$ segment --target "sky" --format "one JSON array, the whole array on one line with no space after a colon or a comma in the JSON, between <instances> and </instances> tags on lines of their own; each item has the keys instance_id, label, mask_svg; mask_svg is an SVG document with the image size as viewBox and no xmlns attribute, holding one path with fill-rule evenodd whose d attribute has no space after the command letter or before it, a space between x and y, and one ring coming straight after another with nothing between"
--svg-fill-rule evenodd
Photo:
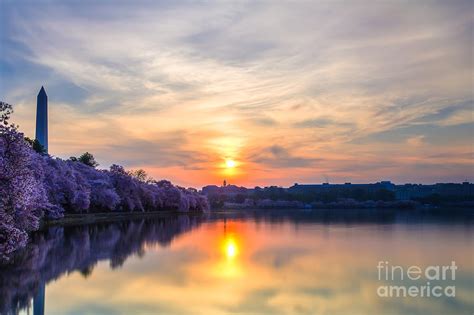
<instances>
[{"instance_id":1,"label":"sky","mask_svg":"<svg viewBox=\"0 0 474 315\"><path fill-rule=\"evenodd\" d=\"M225 1L0 1L0 99L15 106L13 120L27 136L34 137L36 96L41 86L45 87L49 100L49 153L64 159L87 151L93 153L103 169L115 163L130 169L144 168L154 179L168 179L179 185L198 187L223 182L250 187L274 185L287 186L297 183L363 183L387 180L397 183L425 183L474 181L473 58L474 3L470 1Z\"/></svg>"}]
</instances>

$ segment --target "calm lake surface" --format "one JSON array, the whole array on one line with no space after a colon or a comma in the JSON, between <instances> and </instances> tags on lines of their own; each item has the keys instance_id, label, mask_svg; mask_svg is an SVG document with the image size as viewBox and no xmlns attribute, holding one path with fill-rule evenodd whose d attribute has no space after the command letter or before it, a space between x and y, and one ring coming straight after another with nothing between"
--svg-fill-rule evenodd
<instances>
[{"instance_id":1,"label":"calm lake surface","mask_svg":"<svg viewBox=\"0 0 474 315\"><path fill-rule=\"evenodd\" d=\"M30 245L16 257L12 264L0 267L0 312L27 314L132 314L415 314L470 314L474 313L473 210L466 210L447 215L441 212L352 210L310 211L274 211L221 212L205 216L182 215L150 220L135 220L84 226L54 227L33 236ZM426 285L427 280L379 280L377 266L380 260L407 268L413 265L423 268L434 265L450 265L453 260L457 267L455 280L430 281L431 286L455 286L455 297L380 297L377 292L378 287L388 285Z\"/></svg>"}]
</instances>

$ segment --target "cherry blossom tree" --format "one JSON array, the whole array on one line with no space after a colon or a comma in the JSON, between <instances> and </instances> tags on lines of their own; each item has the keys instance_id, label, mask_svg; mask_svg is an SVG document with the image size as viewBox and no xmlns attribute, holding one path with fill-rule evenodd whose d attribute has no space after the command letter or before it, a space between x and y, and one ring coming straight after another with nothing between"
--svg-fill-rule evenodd
<instances>
[{"instance_id":1,"label":"cherry blossom tree","mask_svg":"<svg viewBox=\"0 0 474 315\"><path fill-rule=\"evenodd\" d=\"M45 192L41 182L43 174L39 161L40 157L36 154L25 140L23 134L18 131L17 126L9 123L9 119L12 112L12 106L4 102L0 102L0 257L6 256L25 244L27 237L27 232L37 229L39 226L39 222L44 210L48 206Z\"/></svg>"}]
</instances>

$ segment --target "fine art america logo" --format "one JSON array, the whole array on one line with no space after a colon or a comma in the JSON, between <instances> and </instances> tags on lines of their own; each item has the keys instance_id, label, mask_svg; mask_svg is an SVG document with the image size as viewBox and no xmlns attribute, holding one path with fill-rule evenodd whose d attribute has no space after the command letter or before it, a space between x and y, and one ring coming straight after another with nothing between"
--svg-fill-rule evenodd
<instances>
[{"instance_id":1,"label":"fine art america logo","mask_svg":"<svg viewBox=\"0 0 474 315\"><path fill-rule=\"evenodd\" d=\"M455 285L446 285L451 283L455 280L457 267L453 260L450 265L438 265L428 266L423 268L419 266L410 266L406 268L396 265L392 265L387 261L379 261L377 266L378 276L378 280L390 284L386 285L380 285L377 289L377 293L379 297L440 297L444 296L449 297L455 297Z\"/></svg>"}]
</instances>

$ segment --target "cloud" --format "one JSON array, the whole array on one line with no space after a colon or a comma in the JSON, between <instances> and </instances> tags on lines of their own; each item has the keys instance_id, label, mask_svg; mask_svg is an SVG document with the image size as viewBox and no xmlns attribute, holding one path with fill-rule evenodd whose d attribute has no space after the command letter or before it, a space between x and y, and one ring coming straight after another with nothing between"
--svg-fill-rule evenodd
<instances>
[{"instance_id":1,"label":"cloud","mask_svg":"<svg viewBox=\"0 0 474 315\"><path fill-rule=\"evenodd\" d=\"M343 127L345 131L348 129L354 129L356 126L351 123L347 122L342 122L336 121L332 119L323 117L319 117L321 118L308 119L294 123L293 126L296 128L318 128L327 129L331 128L335 129L339 131Z\"/></svg>"},{"instance_id":2,"label":"cloud","mask_svg":"<svg viewBox=\"0 0 474 315\"><path fill-rule=\"evenodd\" d=\"M454 113L445 119L440 121L439 124L443 126L459 125L462 124L474 123L473 114L473 108L469 109L467 109L460 111L458 111Z\"/></svg>"},{"instance_id":3,"label":"cloud","mask_svg":"<svg viewBox=\"0 0 474 315\"><path fill-rule=\"evenodd\" d=\"M277 145L275 145L265 148L253 156L248 159L254 162L272 168L297 168L310 167L316 163L319 159L308 157L297 156L289 150L281 146Z\"/></svg>"},{"instance_id":4,"label":"cloud","mask_svg":"<svg viewBox=\"0 0 474 315\"><path fill-rule=\"evenodd\" d=\"M406 139L407 144L413 147L419 147L423 145L425 137L424 135L418 135L416 136L410 137Z\"/></svg>"},{"instance_id":5,"label":"cloud","mask_svg":"<svg viewBox=\"0 0 474 315\"><path fill-rule=\"evenodd\" d=\"M157 135L156 139L152 140L134 139L129 139L110 144L106 144L96 152L101 156L113 156L116 162L128 166L152 165L158 167L166 167L179 166L188 169L203 169L198 165L207 161L206 155L197 151L184 148L187 140L182 132L175 131L167 134ZM114 161L110 161L112 164Z\"/></svg>"},{"instance_id":6,"label":"cloud","mask_svg":"<svg viewBox=\"0 0 474 315\"><path fill-rule=\"evenodd\" d=\"M439 109L420 119L419 124L430 124L442 126L452 126L471 123L474 123L473 111L474 101L472 98L470 100L462 102L455 102L455 103L440 109Z\"/></svg>"},{"instance_id":7,"label":"cloud","mask_svg":"<svg viewBox=\"0 0 474 315\"><path fill-rule=\"evenodd\" d=\"M318 118L314 119L309 119L299 122L295 124L295 127L307 128L324 127L331 125L334 125L334 122L331 120L327 118Z\"/></svg>"}]
</instances>

